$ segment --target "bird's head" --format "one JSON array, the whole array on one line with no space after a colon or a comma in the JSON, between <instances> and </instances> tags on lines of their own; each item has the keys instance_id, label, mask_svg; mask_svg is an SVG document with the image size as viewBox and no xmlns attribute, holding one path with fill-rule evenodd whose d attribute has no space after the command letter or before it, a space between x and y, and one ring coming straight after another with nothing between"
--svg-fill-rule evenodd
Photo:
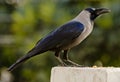
<instances>
[{"instance_id":1,"label":"bird's head","mask_svg":"<svg viewBox=\"0 0 120 82\"><path fill-rule=\"evenodd\" d=\"M102 14L107 13L111 12L110 11L110 9L104 8L87 8L84 10L88 12L89 14L90 12L90 18L91 20L95 20L95 18Z\"/></svg>"}]
</instances>

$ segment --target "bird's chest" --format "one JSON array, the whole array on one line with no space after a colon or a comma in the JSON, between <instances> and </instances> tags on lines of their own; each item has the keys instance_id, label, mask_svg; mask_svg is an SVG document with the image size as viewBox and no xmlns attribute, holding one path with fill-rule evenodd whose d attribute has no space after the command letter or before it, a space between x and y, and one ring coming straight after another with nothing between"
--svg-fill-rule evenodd
<instances>
[{"instance_id":1,"label":"bird's chest","mask_svg":"<svg viewBox=\"0 0 120 82\"><path fill-rule=\"evenodd\" d=\"M83 31L79 36L79 37L74 40L71 44L66 47L66 49L70 48L69 49L79 44L92 32L93 28L93 26L88 25L87 27L86 25Z\"/></svg>"},{"instance_id":2,"label":"bird's chest","mask_svg":"<svg viewBox=\"0 0 120 82\"><path fill-rule=\"evenodd\" d=\"M93 28L93 26L86 26L82 33L80 34L78 38L77 37L74 43L76 45L77 45L82 41L92 32Z\"/></svg>"}]
</instances>

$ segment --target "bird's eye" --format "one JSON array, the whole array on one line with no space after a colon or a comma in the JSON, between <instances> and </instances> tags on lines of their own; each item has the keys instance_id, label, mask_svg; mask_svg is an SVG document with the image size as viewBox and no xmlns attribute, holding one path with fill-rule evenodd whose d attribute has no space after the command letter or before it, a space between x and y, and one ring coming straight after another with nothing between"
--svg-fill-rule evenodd
<instances>
[{"instance_id":1,"label":"bird's eye","mask_svg":"<svg viewBox=\"0 0 120 82\"><path fill-rule=\"evenodd\" d=\"M84 9L86 10L92 14L94 13L95 9L96 8L86 8L88 9Z\"/></svg>"}]
</instances>

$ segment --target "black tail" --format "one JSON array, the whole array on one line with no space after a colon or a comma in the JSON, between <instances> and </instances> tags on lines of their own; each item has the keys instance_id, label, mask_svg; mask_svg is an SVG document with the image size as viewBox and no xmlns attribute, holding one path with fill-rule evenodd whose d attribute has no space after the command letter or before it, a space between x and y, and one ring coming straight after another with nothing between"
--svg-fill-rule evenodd
<instances>
[{"instance_id":1,"label":"black tail","mask_svg":"<svg viewBox=\"0 0 120 82\"><path fill-rule=\"evenodd\" d=\"M8 69L8 71L12 71L13 70L17 67L31 57L27 57L27 55L26 55L16 61L15 63L11 65Z\"/></svg>"},{"instance_id":2,"label":"black tail","mask_svg":"<svg viewBox=\"0 0 120 82\"><path fill-rule=\"evenodd\" d=\"M8 71L12 71L13 70L21 64L30 58L38 54L41 54L42 53L46 51L40 51L42 52L38 51L40 52L38 53L36 49L32 49L29 53L28 51L28 54L19 59L13 64L8 68Z\"/></svg>"}]
</instances>

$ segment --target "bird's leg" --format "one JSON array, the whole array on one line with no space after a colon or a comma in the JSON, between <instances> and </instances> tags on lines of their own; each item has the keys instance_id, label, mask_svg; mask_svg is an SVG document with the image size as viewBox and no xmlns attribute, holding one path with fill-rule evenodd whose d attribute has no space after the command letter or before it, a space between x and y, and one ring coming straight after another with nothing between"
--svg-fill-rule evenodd
<instances>
[{"instance_id":1,"label":"bird's leg","mask_svg":"<svg viewBox=\"0 0 120 82\"><path fill-rule=\"evenodd\" d=\"M69 61L68 54L68 50L64 50L63 59L64 63L68 65L66 66L75 66L80 67L82 66L78 64L73 62L70 60Z\"/></svg>"},{"instance_id":2,"label":"bird's leg","mask_svg":"<svg viewBox=\"0 0 120 82\"><path fill-rule=\"evenodd\" d=\"M66 66L66 65L60 57L60 51L56 51L55 54L56 57L59 62L60 62L62 66Z\"/></svg>"}]
</instances>

